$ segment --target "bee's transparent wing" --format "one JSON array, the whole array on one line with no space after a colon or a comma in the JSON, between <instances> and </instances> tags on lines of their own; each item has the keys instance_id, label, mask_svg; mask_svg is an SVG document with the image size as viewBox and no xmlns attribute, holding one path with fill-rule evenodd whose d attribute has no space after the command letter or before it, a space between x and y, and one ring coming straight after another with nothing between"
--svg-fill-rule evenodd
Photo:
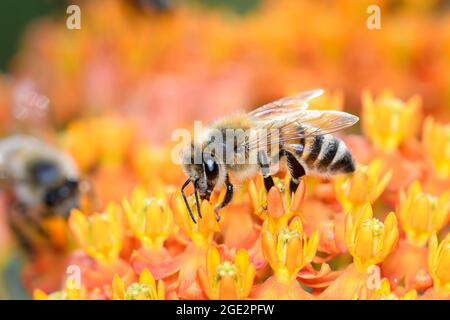
<instances>
[{"instance_id":1,"label":"bee's transparent wing","mask_svg":"<svg viewBox=\"0 0 450 320\"><path fill-rule=\"evenodd\" d=\"M287 114L294 111L304 110L308 108L308 101L323 94L323 89L317 89L315 90L305 91L293 96L285 97L262 106L250 112L249 111L249 115L254 118L261 120L265 119L269 119Z\"/></svg>"},{"instance_id":2,"label":"bee's transparent wing","mask_svg":"<svg viewBox=\"0 0 450 320\"><path fill-rule=\"evenodd\" d=\"M358 117L345 112L335 111L304 110L302 109L298 110L292 109L291 111L271 119L260 120L258 126L268 136L265 145L269 146L275 144L283 144L285 148L290 148L295 149L304 147L299 145L298 140L304 138L312 136L322 135L335 132L348 127L356 123L359 119ZM252 135L253 138L248 141L248 150L253 150L260 147L258 135Z\"/></svg>"},{"instance_id":3,"label":"bee's transparent wing","mask_svg":"<svg viewBox=\"0 0 450 320\"><path fill-rule=\"evenodd\" d=\"M304 111L292 113L290 119L283 120L282 118L272 120L270 126L276 128L280 125L279 122L282 122L280 130L285 140L295 139L312 136L328 134L344 129L353 125L360 119L356 116L345 112L337 111L304 110Z\"/></svg>"},{"instance_id":4,"label":"bee's transparent wing","mask_svg":"<svg viewBox=\"0 0 450 320\"><path fill-rule=\"evenodd\" d=\"M283 147L293 150L300 150L304 147L299 141L300 139L312 136L322 135L335 132L355 124L359 119L358 117L344 112L332 111L307 110L308 106L308 101L323 94L323 90L319 89L316 90L306 91L290 97L286 97L267 104L249 113L249 115L255 119L257 124L257 129L261 129L262 132L251 135L246 141L246 149L249 151L258 150L262 148L269 148L273 145L283 144ZM264 143L261 143L261 136L264 136Z\"/></svg>"}]
</instances>

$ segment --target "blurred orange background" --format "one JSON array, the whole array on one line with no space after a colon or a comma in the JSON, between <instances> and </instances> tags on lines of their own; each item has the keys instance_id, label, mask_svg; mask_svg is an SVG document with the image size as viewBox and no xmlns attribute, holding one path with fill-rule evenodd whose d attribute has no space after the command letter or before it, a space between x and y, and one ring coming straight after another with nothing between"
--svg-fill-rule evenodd
<instances>
[{"instance_id":1,"label":"blurred orange background","mask_svg":"<svg viewBox=\"0 0 450 320\"><path fill-rule=\"evenodd\" d=\"M81 29L69 30L66 25L66 2L46 3L50 12L26 22L24 32L16 37L17 48L3 63L5 67L0 76L0 136L4 137L19 132L34 134L60 146L74 157L83 175L90 176L98 188L98 200L102 209L109 201L121 201L138 183L155 192L161 185L178 185L183 177L181 170L166 158L172 144L171 134L175 128L192 128L194 120L209 121L238 110L250 110L269 101L305 90L323 87L325 95L312 102L312 108L342 110L358 115L373 113L367 122L360 123L348 131L357 134L364 133L375 147L385 147L383 139L377 141L376 127L383 127L383 115L378 106L393 103L388 118L404 107L394 96L418 112L410 118L398 116L404 127L412 126L410 137L417 137L424 119L431 116L440 123L450 122L450 0L337 0L289 0L231 1L171 1L169 8L157 9L149 1L117 0L72 1L81 8ZM416 164L417 140L400 150L408 161L399 165L387 190L393 194L416 179L426 180L428 164ZM0 221L0 261L0 265L8 262L12 247L6 222ZM375 153L366 141L349 138L349 145L356 147L355 155L363 163L368 164ZM424 182L428 191L443 192L448 187L447 164L433 163L445 177L444 182ZM380 9L381 28L370 30L366 24L371 15L367 8L375 3ZM427 121L424 138L431 145L436 133L431 119ZM399 159L382 153L388 166ZM5 288L0 288L0 298L11 295ZM385 205L395 207L391 193ZM14 15L5 8L0 15ZM3 221L6 210L0 208ZM436 155L435 145L430 152Z\"/></svg>"}]
</instances>

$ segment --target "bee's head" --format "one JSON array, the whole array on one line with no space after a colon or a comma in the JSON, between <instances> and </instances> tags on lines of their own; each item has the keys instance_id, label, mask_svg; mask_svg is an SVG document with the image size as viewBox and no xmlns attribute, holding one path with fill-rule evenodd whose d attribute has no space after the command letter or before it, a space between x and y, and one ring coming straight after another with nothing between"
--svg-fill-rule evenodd
<instances>
[{"instance_id":1,"label":"bee's head","mask_svg":"<svg viewBox=\"0 0 450 320\"><path fill-rule=\"evenodd\" d=\"M201 198L209 200L211 194L218 182L219 177L219 173L220 168L218 163L213 155L207 153L203 153L201 168L202 172L202 176L198 177L194 182L194 186L198 191Z\"/></svg>"},{"instance_id":2,"label":"bee's head","mask_svg":"<svg viewBox=\"0 0 450 320\"><path fill-rule=\"evenodd\" d=\"M63 181L55 186L49 187L45 192L43 201L48 208L54 213L67 217L70 213L71 209L78 207L79 189L79 182L74 179L64 179Z\"/></svg>"},{"instance_id":3,"label":"bee's head","mask_svg":"<svg viewBox=\"0 0 450 320\"><path fill-rule=\"evenodd\" d=\"M220 167L218 163L212 154L203 152L197 153L199 154L192 153L192 156L187 159L187 161L183 161L183 168L185 172L189 177L189 181L193 183L195 191L199 193L201 199L205 199L209 200L210 196L218 182L220 174Z\"/></svg>"},{"instance_id":4,"label":"bee's head","mask_svg":"<svg viewBox=\"0 0 450 320\"><path fill-rule=\"evenodd\" d=\"M28 164L28 171L31 183L33 188L41 190L40 195L42 204L46 207L48 215L57 214L66 217L70 213L71 209L78 206L79 181L75 179L66 177L60 164L52 158L39 158L39 159L35 159Z\"/></svg>"},{"instance_id":5,"label":"bee's head","mask_svg":"<svg viewBox=\"0 0 450 320\"><path fill-rule=\"evenodd\" d=\"M182 163L183 169L188 176L189 177L183 185L181 190L191 217L195 223L195 219L189 206L184 189L191 183L193 184L199 216L201 216L199 198L209 200L212 193L216 186L220 184L220 180L224 176L222 167L212 153L206 152L201 149L191 145L191 147L182 151Z\"/></svg>"}]
</instances>

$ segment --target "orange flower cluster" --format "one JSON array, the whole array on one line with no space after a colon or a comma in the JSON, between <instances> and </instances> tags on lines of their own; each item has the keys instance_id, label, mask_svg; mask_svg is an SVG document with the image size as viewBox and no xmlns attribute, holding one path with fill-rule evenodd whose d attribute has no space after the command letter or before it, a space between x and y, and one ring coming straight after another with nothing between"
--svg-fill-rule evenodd
<instances>
[{"instance_id":1,"label":"orange flower cluster","mask_svg":"<svg viewBox=\"0 0 450 320\"><path fill-rule=\"evenodd\" d=\"M439 1L404 1L400 3L390 0L377 2L382 13L382 29L374 31L366 27L367 9L373 0L328 2L300 0L264 0L252 14L242 16L180 4L171 12L163 14L138 9L130 5L129 1L118 0L106 1L79 1L83 14L83 27L75 32L67 29L64 20L45 19L34 24L28 33L11 71L14 81L0 79L0 92L7 91L0 99L0 105L8 105L7 100L13 100L12 89L22 81L31 79L42 93L49 98L52 120L60 125L82 114L98 113L113 108L144 122L140 114L159 114L159 130L149 130L148 134L156 141L163 139L177 126L191 125L192 120L205 119L209 120L234 108L249 106L308 88L313 84L335 90L332 95L335 108L342 108L342 89L351 109L357 109L361 90L368 87L378 92L387 87L404 97L413 92L423 97L429 110L448 120L448 95L449 79L442 70L449 70L450 17L448 12L432 14L440 10ZM0 122L7 119L6 108L0 108ZM173 113L180 105L184 105L182 113Z\"/></svg>"},{"instance_id":2,"label":"orange flower cluster","mask_svg":"<svg viewBox=\"0 0 450 320\"><path fill-rule=\"evenodd\" d=\"M181 5L170 13L140 12L125 1L82 1L83 27L75 32L67 30L62 22L43 20L30 29L12 71L13 80L0 78L0 124L10 120L5 112L12 103L14 87L29 78L51 102L50 121L59 131L56 139L64 150L71 154L95 192L77 209L72 211L67 224L72 241L65 266L76 273L58 273L62 285L47 285L45 275L55 271L48 262L38 267L43 276L34 289L34 299L108 299L131 300L154 299L450 299L450 121L448 114L450 80L442 70L449 70L450 14L436 15L431 22L425 13L436 9L435 1L404 1L394 10L389 1L379 1L383 14L383 28L373 33L365 27L367 1L340 1L266 0L254 13L229 19L219 12ZM289 193L289 175L281 172L274 177L275 185L267 193L261 177L252 178L235 190L233 202L221 211L221 220L217 222L215 208L225 195L222 190L201 203L201 218L192 196L187 199L198 223L192 222L179 189L185 178L179 166L171 162L170 132L177 127L191 126L192 120L210 120L239 107L249 107L314 85L332 88L312 103L311 109L347 110L361 115L360 134L340 135L354 155L358 166L353 174L328 178L304 177L295 193ZM36 264L28 265L30 274L36 275Z\"/></svg>"},{"instance_id":3,"label":"orange flower cluster","mask_svg":"<svg viewBox=\"0 0 450 320\"><path fill-rule=\"evenodd\" d=\"M433 151L440 143L440 148L450 145L449 137L432 140L429 135L447 128L430 117L422 124L420 107L412 107L397 98L381 96L376 99L380 112L372 113L367 91L362 95L364 136L344 137L359 162L354 174L325 179L306 176L295 193L288 192L289 174L275 177L275 186L267 193L260 177L250 180L238 190L232 203L221 212L222 220L217 222L214 208L224 197L224 192L212 194L211 200L201 202L201 219L192 196L187 199L198 223L191 220L177 185L162 181L157 172L165 172L173 164L161 162L154 167L150 186L145 175L139 182L139 170L135 171L137 188L120 202L110 202L101 213L73 211L68 224L79 249L72 254L68 264L80 267L82 281L77 293L66 288L48 295L39 290L35 291L35 298L148 299L410 299L431 298L449 298L448 231L450 216L450 195L445 191L450 181ZM373 126L376 117L383 117L384 123L417 123L415 131L409 126ZM63 137L76 142L78 133L69 128ZM133 161L127 161L129 150L122 155L122 164L133 169ZM172 172L180 184L183 178L179 168ZM395 175L405 168L413 170L410 175ZM108 162L100 162L99 167L107 166ZM415 134L422 129L420 140Z\"/></svg>"}]
</instances>

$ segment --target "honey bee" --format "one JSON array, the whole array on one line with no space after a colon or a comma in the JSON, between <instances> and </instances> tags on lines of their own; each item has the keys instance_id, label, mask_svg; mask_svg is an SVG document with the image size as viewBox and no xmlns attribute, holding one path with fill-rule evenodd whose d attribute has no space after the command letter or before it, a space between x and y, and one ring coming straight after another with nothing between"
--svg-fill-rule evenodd
<instances>
[{"instance_id":1,"label":"honey bee","mask_svg":"<svg viewBox=\"0 0 450 320\"><path fill-rule=\"evenodd\" d=\"M72 159L65 153L48 145L34 137L23 135L16 135L0 140L0 187L6 192L8 203L8 221L13 232L17 236L19 243L31 254L33 250L33 239L36 235L47 236L41 222L46 218L54 216L60 216L67 217L71 209L78 206L79 186L79 176L78 171Z\"/></svg>"},{"instance_id":2,"label":"honey bee","mask_svg":"<svg viewBox=\"0 0 450 320\"><path fill-rule=\"evenodd\" d=\"M231 202L233 195L233 180L240 182L258 173L262 174L267 192L274 184L272 177L279 169L280 160L284 159L291 176L289 188L291 192L295 192L303 175L308 174L323 176L350 173L355 170L355 164L351 153L343 141L331 134L354 124L358 121L358 117L344 112L308 110L308 101L321 95L324 91L319 89L304 92L277 100L260 107L248 113L238 113L219 119L206 128L201 137L182 150L181 157L181 164L188 178L181 188L182 194L192 220L196 222L186 197L184 190L189 184L193 183L198 216L201 218L199 198L209 200L212 192L227 188L223 201L215 207L216 219L220 219L219 211Z\"/></svg>"}]
</instances>

